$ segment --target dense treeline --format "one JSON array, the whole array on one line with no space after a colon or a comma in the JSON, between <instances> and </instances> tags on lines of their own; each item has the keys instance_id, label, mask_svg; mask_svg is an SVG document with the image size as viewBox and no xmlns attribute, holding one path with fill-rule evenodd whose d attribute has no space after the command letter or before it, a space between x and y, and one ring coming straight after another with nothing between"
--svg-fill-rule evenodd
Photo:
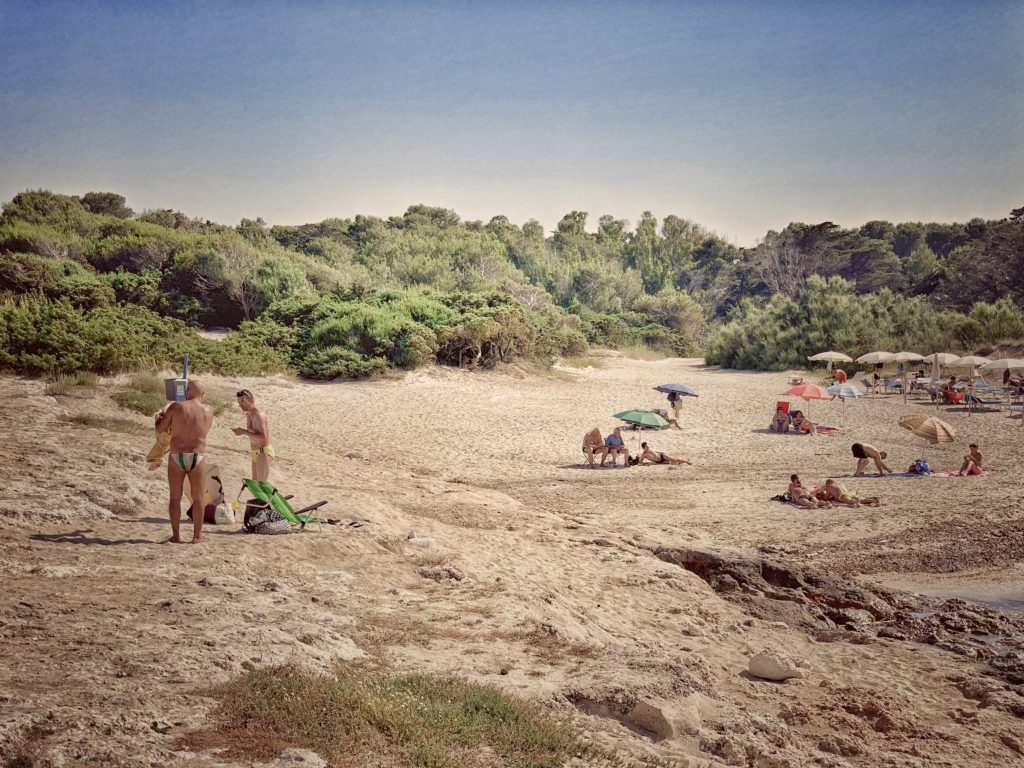
<instances>
[{"instance_id":1,"label":"dense treeline","mask_svg":"<svg viewBox=\"0 0 1024 768\"><path fill-rule=\"evenodd\" d=\"M463 222L453 211L417 205L390 219L360 216L298 226L272 226L257 218L229 227L163 209L134 214L120 194L95 192L78 197L29 190L9 201L0 217L0 369L36 373L81 369L110 372L148 365L166 365L188 350L201 368L227 372L293 369L308 377L365 376L430 362L473 367L526 358L549 362L555 355L580 353L588 343L619 347L640 344L683 356L708 350L709 361L735 366L767 368L795 364L820 341L854 352L874 346L966 346L1022 334L1020 307L1024 299L1024 210L1004 220L963 224L894 224L873 221L853 231L825 224L792 224L752 249L738 249L692 222L672 215L659 222L646 211L632 229L624 220L602 215L589 233L586 213L572 211L547 235L535 220L518 227L500 215L487 222ZM209 342L194 335L197 325L236 328L228 343Z\"/></svg>"}]
</instances>

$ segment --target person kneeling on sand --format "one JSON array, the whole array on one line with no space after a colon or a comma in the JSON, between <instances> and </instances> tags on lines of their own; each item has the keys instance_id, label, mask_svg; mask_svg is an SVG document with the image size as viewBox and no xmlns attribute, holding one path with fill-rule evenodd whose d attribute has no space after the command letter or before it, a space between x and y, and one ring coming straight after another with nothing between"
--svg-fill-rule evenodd
<instances>
[{"instance_id":1,"label":"person kneeling on sand","mask_svg":"<svg viewBox=\"0 0 1024 768\"><path fill-rule=\"evenodd\" d=\"M851 445L852 454L857 460L857 465L855 471L854 476L863 476L869 460L874 460L875 465L880 475L887 472L892 474L892 470L883 462L887 457L886 451L880 451L872 445L859 443L855 443Z\"/></svg>"},{"instance_id":2,"label":"person kneeling on sand","mask_svg":"<svg viewBox=\"0 0 1024 768\"><path fill-rule=\"evenodd\" d=\"M814 494L804 485L797 474L792 474L790 483L787 489L790 495L792 503L804 508L831 508L832 504L826 501L822 501L816 498Z\"/></svg>"},{"instance_id":3,"label":"person kneeling on sand","mask_svg":"<svg viewBox=\"0 0 1024 768\"><path fill-rule=\"evenodd\" d=\"M608 450L605 446L599 429L595 427L583 436L582 450L587 460L587 466L595 466L594 459L595 454L599 454L602 460L602 464L607 455Z\"/></svg>"},{"instance_id":4,"label":"person kneeling on sand","mask_svg":"<svg viewBox=\"0 0 1024 768\"><path fill-rule=\"evenodd\" d=\"M662 452L658 452L651 450L647 442L641 442L642 453L639 458L639 464L643 464L645 460L652 464L671 464L675 465L682 464L692 465L692 462L684 459L672 457Z\"/></svg>"},{"instance_id":5,"label":"person kneeling on sand","mask_svg":"<svg viewBox=\"0 0 1024 768\"><path fill-rule=\"evenodd\" d=\"M881 503L877 497L861 498L854 492L846 488L836 480L830 478L825 481L824 490L829 500L842 505L856 507L862 505L877 506Z\"/></svg>"},{"instance_id":6,"label":"person kneeling on sand","mask_svg":"<svg viewBox=\"0 0 1024 768\"><path fill-rule=\"evenodd\" d=\"M979 450L978 445L973 443L969 445L969 453L964 457L964 461L958 473L961 476L982 474L983 468L983 457Z\"/></svg>"},{"instance_id":7,"label":"person kneeling on sand","mask_svg":"<svg viewBox=\"0 0 1024 768\"><path fill-rule=\"evenodd\" d=\"M620 428L616 427L611 434L605 440L605 444L607 455L603 457L600 463L603 467L608 454L612 457L613 467L617 462L617 456L624 455L624 462L623 466L629 466L629 452L625 445L622 437Z\"/></svg>"}]
</instances>

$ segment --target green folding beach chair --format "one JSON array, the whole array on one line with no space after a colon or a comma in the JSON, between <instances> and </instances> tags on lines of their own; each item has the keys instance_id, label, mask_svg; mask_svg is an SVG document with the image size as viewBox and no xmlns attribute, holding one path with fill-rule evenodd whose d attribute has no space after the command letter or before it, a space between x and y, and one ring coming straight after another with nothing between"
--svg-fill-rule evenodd
<instances>
[{"instance_id":1,"label":"green folding beach chair","mask_svg":"<svg viewBox=\"0 0 1024 768\"><path fill-rule=\"evenodd\" d=\"M307 524L315 524L322 530L323 519L310 513L328 503L326 500L295 510L289 502L290 496L285 496L273 485L267 481L257 481L250 479L243 479L243 488L248 490L254 498L247 505L264 508L269 507L274 509L293 526L298 526L299 530L304 530Z\"/></svg>"}]
</instances>

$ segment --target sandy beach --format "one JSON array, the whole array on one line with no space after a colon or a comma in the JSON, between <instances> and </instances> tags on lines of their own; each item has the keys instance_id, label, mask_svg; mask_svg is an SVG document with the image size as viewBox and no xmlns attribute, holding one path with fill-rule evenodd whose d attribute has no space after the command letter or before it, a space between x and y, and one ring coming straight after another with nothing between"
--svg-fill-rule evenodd
<instances>
[{"instance_id":1,"label":"sandy beach","mask_svg":"<svg viewBox=\"0 0 1024 768\"><path fill-rule=\"evenodd\" d=\"M934 608L935 625L915 634L897 591L1020 607L1024 582L1024 428L1005 412L939 411L959 433L955 443L933 446L897 425L900 415L937 412L927 401L893 396L798 404L815 422L851 427L849 434L811 437L768 433L768 421L792 374L721 371L695 359L638 360L603 351L599 368L509 369L484 373L435 368L374 382L314 384L287 379L206 379L211 392L229 400L238 387L249 387L270 419L277 456L271 478L302 504L327 498L326 515L338 522L318 532L264 538L213 525L203 546L160 545L168 533L164 471L146 472L144 458L153 438L147 418L118 409L106 392L52 398L38 380L2 377L0 480L0 636L10 655L0 671L0 742L45 724L38 752L53 765L248 765L182 749L180 738L203 723L210 704L202 687L253 666L292 660L326 669L336 659L374 658L394 669L465 675L572 714L589 739L628 755L657 757L684 766L1024 766L1024 683L1012 638L987 651L943 618L958 605ZM607 434L625 408L668 407L653 385L685 383L701 395L684 401L680 429L642 434L656 449L692 460L693 465L587 469L579 448L583 434L594 425ZM886 449L894 471L924 457L936 469L958 467L970 441L979 444L994 474L983 477L852 477L857 440ZM881 506L808 510L773 501L794 471L813 484L833 476ZM230 432L245 421L233 406L216 419L207 446L233 499L249 467L245 442ZM765 650L785 653L801 675L782 684L748 674L751 657ZM803 616L818 595L841 589L812 574L870 590L868 597ZM679 567L697 556L747 564L767 586L750 589L732 566ZM86 413L120 419L118 430L67 420ZM640 439L626 432L631 452Z\"/></svg>"}]
</instances>

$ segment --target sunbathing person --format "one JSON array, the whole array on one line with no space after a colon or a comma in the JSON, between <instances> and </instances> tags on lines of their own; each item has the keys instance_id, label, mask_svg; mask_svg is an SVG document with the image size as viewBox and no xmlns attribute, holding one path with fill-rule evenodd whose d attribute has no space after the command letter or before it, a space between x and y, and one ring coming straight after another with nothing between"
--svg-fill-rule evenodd
<instances>
[{"instance_id":1,"label":"sunbathing person","mask_svg":"<svg viewBox=\"0 0 1024 768\"><path fill-rule=\"evenodd\" d=\"M791 420L789 415L785 409L781 406L777 406L769 428L771 432L781 433L788 432L790 428Z\"/></svg>"},{"instance_id":2,"label":"sunbathing person","mask_svg":"<svg viewBox=\"0 0 1024 768\"><path fill-rule=\"evenodd\" d=\"M604 466L606 458L610 455L612 458L613 466L617 464L617 458L620 454L624 456L624 462L623 466L629 466L629 452L625 445L622 437L620 428L616 427L611 434L605 440L606 455L602 457L600 465Z\"/></svg>"},{"instance_id":3,"label":"sunbathing person","mask_svg":"<svg viewBox=\"0 0 1024 768\"><path fill-rule=\"evenodd\" d=\"M859 443L854 443L851 447L853 455L857 460L857 465L855 471L854 476L863 476L869 460L874 460L875 465L880 475L887 472L892 473L892 470L883 462L887 455L886 451L880 451L872 445Z\"/></svg>"},{"instance_id":4,"label":"sunbathing person","mask_svg":"<svg viewBox=\"0 0 1024 768\"><path fill-rule=\"evenodd\" d=\"M791 413L791 419L794 427L798 433L806 431L812 435L817 435L817 424L806 418L800 409Z\"/></svg>"},{"instance_id":5,"label":"sunbathing person","mask_svg":"<svg viewBox=\"0 0 1024 768\"><path fill-rule=\"evenodd\" d=\"M972 443L969 447L969 453L964 457L964 461L958 473L960 476L973 475L981 475L983 470L983 457L978 448L977 444Z\"/></svg>"},{"instance_id":6,"label":"sunbathing person","mask_svg":"<svg viewBox=\"0 0 1024 768\"><path fill-rule=\"evenodd\" d=\"M643 464L645 460L652 464L674 464L672 465L685 464L692 465L692 462L684 459L672 457L665 453L651 450L647 442L641 442L642 453L639 458L639 464Z\"/></svg>"},{"instance_id":7,"label":"sunbathing person","mask_svg":"<svg viewBox=\"0 0 1024 768\"><path fill-rule=\"evenodd\" d=\"M793 474L788 489L792 502L803 508L831 508L832 504L826 501L819 500L815 496L802 482L797 474Z\"/></svg>"},{"instance_id":8,"label":"sunbathing person","mask_svg":"<svg viewBox=\"0 0 1024 768\"><path fill-rule=\"evenodd\" d=\"M857 507L862 504L870 506L878 506L880 502L877 497L872 497L860 499L856 493L850 490L832 478L825 480L824 490L829 500L836 503L847 506Z\"/></svg>"},{"instance_id":9,"label":"sunbathing person","mask_svg":"<svg viewBox=\"0 0 1024 768\"><path fill-rule=\"evenodd\" d=\"M602 463L607 454L608 450L605 446L599 429L595 427L583 436L582 450L587 460L587 466L595 466L594 459L595 454L599 454L602 460Z\"/></svg>"}]
</instances>

